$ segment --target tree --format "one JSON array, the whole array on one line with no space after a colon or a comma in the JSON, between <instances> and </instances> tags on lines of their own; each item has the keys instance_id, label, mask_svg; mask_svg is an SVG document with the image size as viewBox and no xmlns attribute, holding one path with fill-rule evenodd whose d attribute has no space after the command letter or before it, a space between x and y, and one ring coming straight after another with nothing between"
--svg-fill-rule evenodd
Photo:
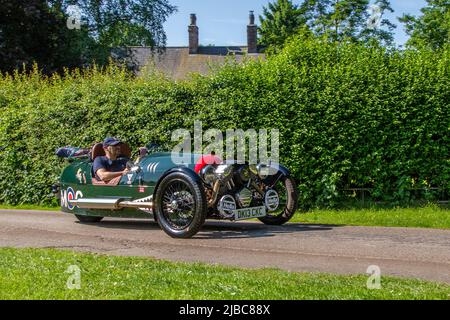
<instances>
[{"instance_id":1,"label":"tree","mask_svg":"<svg viewBox=\"0 0 450 320\"><path fill-rule=\"evenodd\" d=\"M69 6L76 6L81 13L81 25L80 32L88 35L88 40L94 40L96 45L92 46L92 41L82 42L80 46L87 64L93 60L98 63L105 64L112 55L113 60L131 70L137 70L137 61L134 60L130 46L146 46L162 51L166 43L166 35L162 26L169 15L176 11L176 7L169 4L168 0L50 0L53 6L61 8L64 12L68 11Z\"/></svg>"},{"instance_id":2,"label":"tree","mask_svg":"<svg viewBox=\"0 0 450 320\"><path fill-rule=\"evenodd\" d=\"M406 44L407 46L416 48L427 47L433 49L438 49L444 47L444 45L450 43L450 0L427 0L428 5L421 9L422 15L418 18L411 15L404 15L399 19L405 26L406 32L410 37Z\"/></svg>"},{"instance_id":3,"label":"tree","mask_svg":"<svg viewBox=\"0 0 450 320\"><path fill-rule=\"evenodd\" d=\"M266 47L270 46L279 47L285 43L286 39L295 34L303 27L305 26L305 21L297 5L294 5L291 0L277 0L273 3L269 3L267 7L263 7L263 16L259 16L260 22L260 27L257 29L260 35L259 44Z\"/></svg>"},{"instance_id":4,"label":"tree","mask_svg":"<svg viewBox=\"0 0 450 320\"><path fill-rule=\"evenodd\" d=\"M162 47L166 45L166 37L163 26L168 16L176 11L176 7L171 5L167 0L49 0L51 6L60 8L66 13L69 6L76 6L80 9L82 16L82 24L86 29L91 37L100 43L109 47L124 46L139 46Z\"/></svg>"},{"instance_id":5,"label":"tree","mask_svg":"<svg viewBox=\"0 0 450 320\"><path fill-rule=\"evenodd\" d=\"M169 15L177 9L170 5L167 0L16 0L0 0L0 71L11 71L24 65L28 69L35 61L45 74L60 71L65 67L80 67L90 64L94 61L99 64L107 63L112 47L149 46L153 48L161 48L165 46L166 40L163 24ZM72 17L69 9L75 6L81 13L81 24L74 28L69 27Z\"/></svg>"},{"instance_id":6,"label":"tree","mask_svg":"<svg viewBox=\"0 0 450 320\"><path fill-rule=\"evenodd\" d=\"M367 42L374 39L388 45L392 43L393 39L392 31L396 26L387 19L383 19L383 15L385 11L393 12L389 0L377 0L372 10L372 14L369 12L370 6L369 0L306 0L301 4L300 9L306 20L308 25L314 32L317 36L326 36L332 41L341 42L345 40Z\"/></svg>"},{"instance_id":7,"label":"tree","mask_svg":"<svg viewBox=\"0 0 450 320\"><path fill-rule=\"evenodd\" d=\"M62 69L63 66L72 66L80 63L80 59L73 55L74 51L70 47L70 38L76 35L66 28L66 22L63 16L49 8L45 0L18 0L14 1L6 0L0 0L0 7L3 11L0 15L0 70L4 72L11 71L24 67L29 69L35 61L42 68L44 72L49 73Z\"/></svg>"}]
</instances>

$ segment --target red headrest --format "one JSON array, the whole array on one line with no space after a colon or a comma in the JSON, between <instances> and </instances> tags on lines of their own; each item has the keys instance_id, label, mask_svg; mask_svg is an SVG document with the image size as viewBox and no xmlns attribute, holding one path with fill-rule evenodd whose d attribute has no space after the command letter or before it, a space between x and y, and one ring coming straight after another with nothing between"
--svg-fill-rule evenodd
<instances>
[{"instance_id":1,"label":"red headrest","mask_svg":"<svg viewBox=\"0 0 450 320\"><path fill-rule=\"evenodd\" d=\"M106 154L103 148L103 144L102 143L98 143L94 145L91 152L91 160L94 161L96 157L101 156L105 156Z\"/></svg>"}]
</instances>

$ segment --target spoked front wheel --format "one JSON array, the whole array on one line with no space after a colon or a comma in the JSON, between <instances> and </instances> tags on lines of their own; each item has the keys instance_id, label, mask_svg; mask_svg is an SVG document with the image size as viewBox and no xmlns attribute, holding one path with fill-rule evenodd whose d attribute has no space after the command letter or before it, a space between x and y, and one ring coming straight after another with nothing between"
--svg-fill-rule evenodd
<instances>
[{"instance_id":1,"label":"spoked front wheel","mask_svg":"<svg viewBox=\"0 0 450 320\"><path fill-rule=\"evenodd\" d=\"M161 182L156 192L155 199L155 215L160 226L169 236L176 238L190 238L198 232L205 222L207 212L206 199L201 182L188 174L184 172L174 172L165 177Z\"/></svg>"}]
</instances>

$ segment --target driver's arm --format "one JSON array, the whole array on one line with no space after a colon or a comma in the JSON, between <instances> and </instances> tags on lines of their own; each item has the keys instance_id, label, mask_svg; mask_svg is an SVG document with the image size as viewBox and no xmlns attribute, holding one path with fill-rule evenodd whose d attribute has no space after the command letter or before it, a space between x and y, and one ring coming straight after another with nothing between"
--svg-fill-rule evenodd
<instances>
[{"instance_id":1,"label":"driver's arm","mask_svg":"<svg viewBox=\"0 0 450 320\"><path fill-rule=\"evenodd\" d=\"M103 168L99 168L96 173L101 180L105 182L107 182L117 177L122 176L129 172L129 170L127 167L125 170L117 172L110 172Z\"/></svg>"}]
</instances>

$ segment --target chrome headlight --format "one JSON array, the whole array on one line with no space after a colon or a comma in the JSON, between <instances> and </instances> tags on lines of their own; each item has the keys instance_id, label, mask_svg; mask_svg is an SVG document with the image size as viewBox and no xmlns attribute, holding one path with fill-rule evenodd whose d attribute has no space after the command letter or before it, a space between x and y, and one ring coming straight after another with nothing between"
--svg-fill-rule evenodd
<instances>
[{"instance_id":1,"label":"chrome headlight","mask_svg":"<svg viewBox=\"0 0 450 320\"><path fill-rule=\"evenodd\" d=\"M206 183L212 187L217 179L214 166L210 165L207 165L202 169L200 173L201 177L204 181Z\"/></svg>"},{"instance_id":2,"label":"chrome headlight","mask_svg":"<svg viewBox=\"0 0 450 320\"><path fill-rule=\"evenodd\" d=\"M224 164L225 165L218 165L215 171L215 174L222 180L229 178L233 172L233 166Z\"/></svg>"}]
</instances>

